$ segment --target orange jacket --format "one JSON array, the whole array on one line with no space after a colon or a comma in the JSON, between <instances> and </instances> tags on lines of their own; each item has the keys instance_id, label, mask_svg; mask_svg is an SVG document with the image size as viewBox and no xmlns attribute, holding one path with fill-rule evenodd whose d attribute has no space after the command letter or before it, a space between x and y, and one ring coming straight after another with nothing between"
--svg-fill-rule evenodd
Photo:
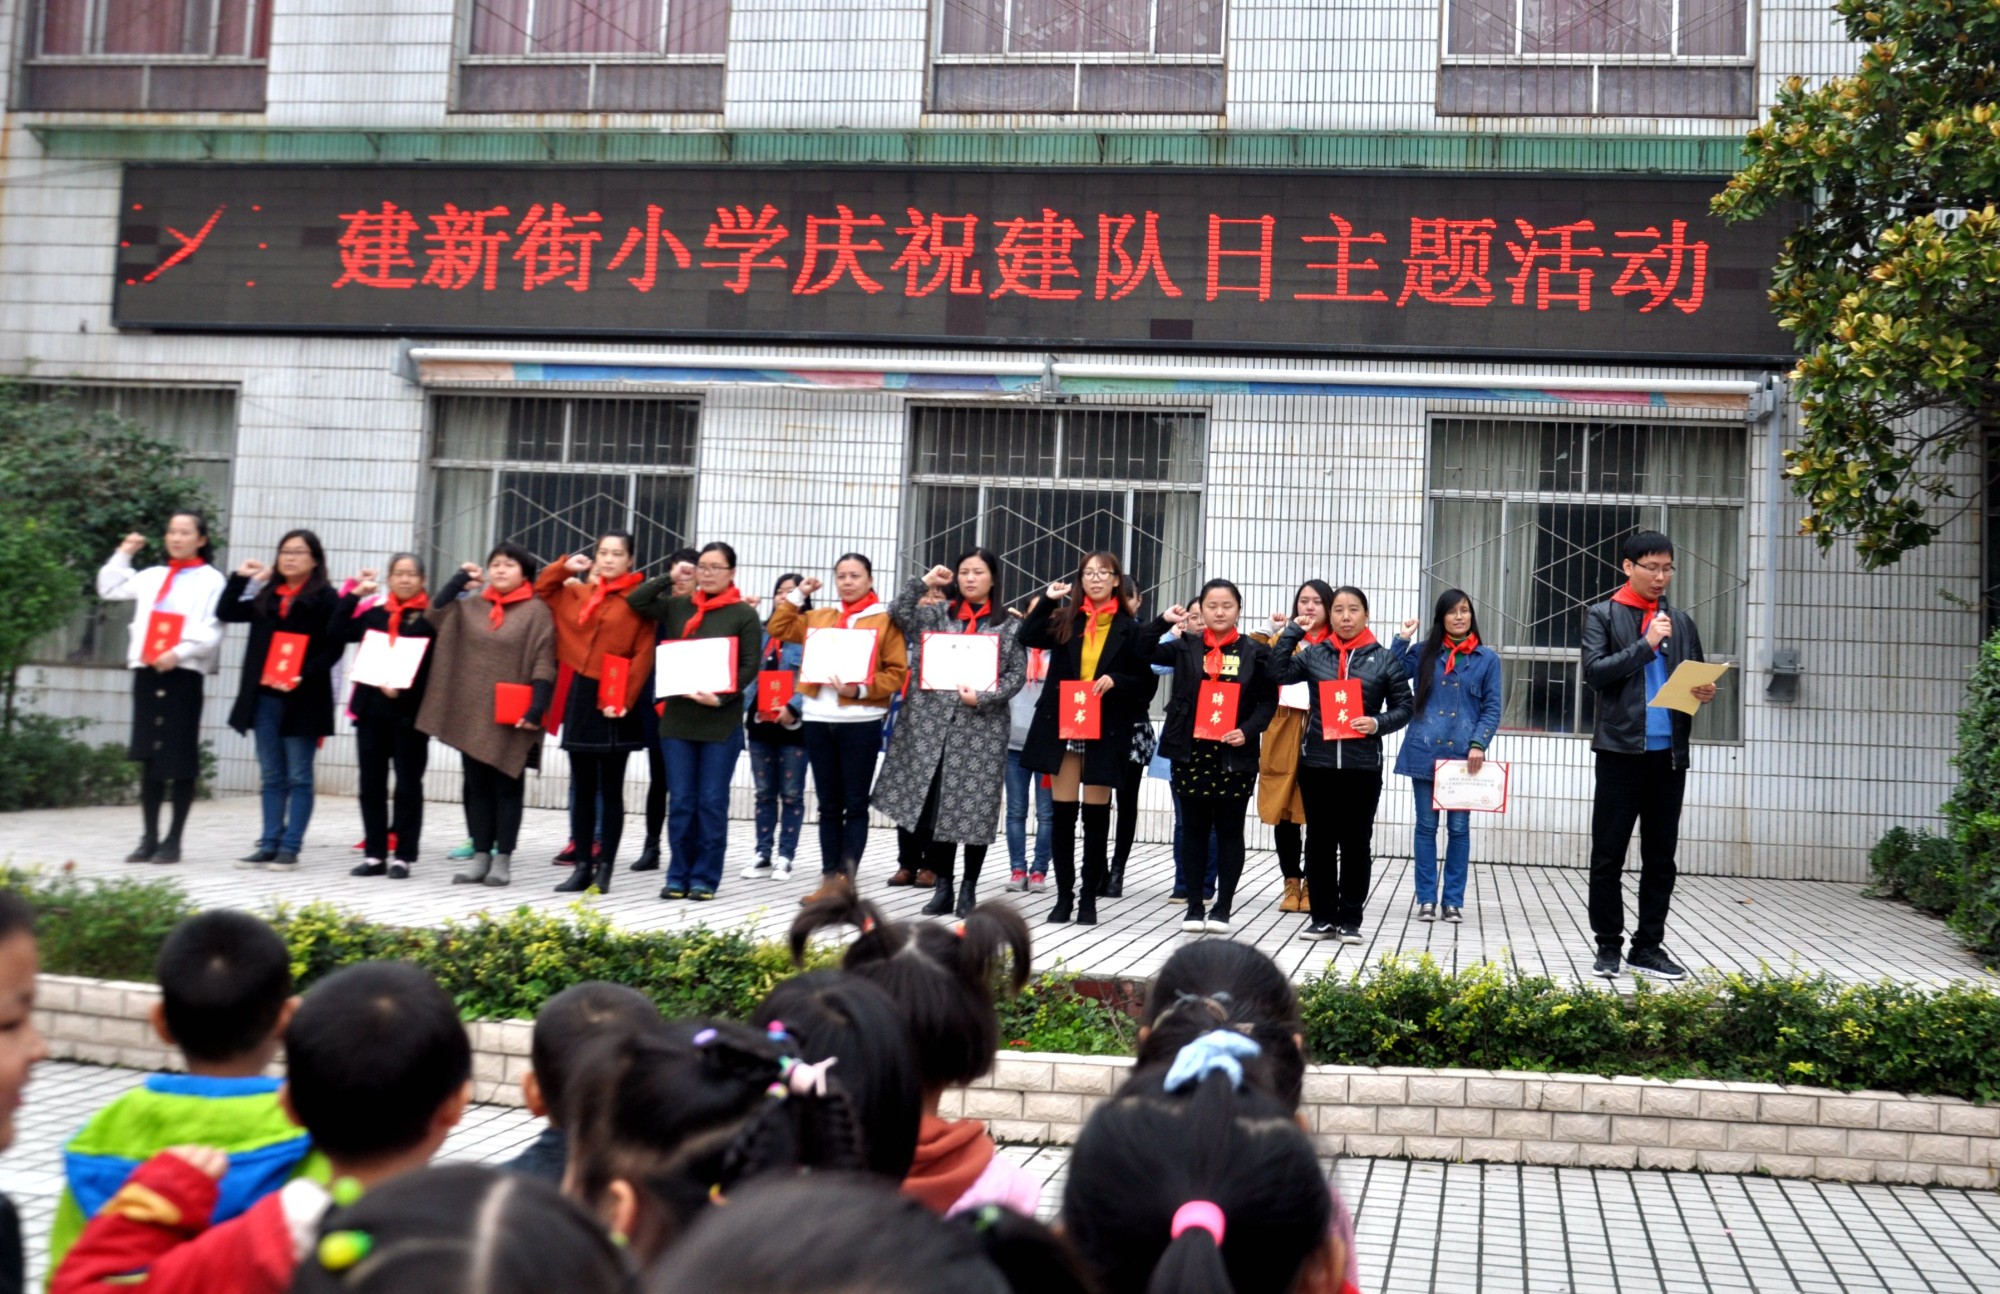
<instances>
[{"instance_id":1,"label":"orange jacket","mask_svg":"<svg viewBox=\"0 0 2000 1294\"><path fill-rule=\"evenodd\" d=\"M585 625L579 617L593 590L590 585L570 582L571 574L561 562L547 565L536 581L536 594L549 604L555 622L557 659L574 672L593 679L601 678L603 658L608 655L626 657L632 661L623 706L628 711L637 705L652 670L657 637L655 623L631 610L623 593L607 595Z\"/></svg>"},{"instance_id":2,"label":"orange jacket","mask_svg":"<svg viewBox=\"0 0 2000 1294\"><path fill-rule=\"evenodd\" d=\"M878 629L876 668L869 688L858 698L840 697L839 705L885 706L902 688L908 673L907 649L903 635L888 614L888 602L883 601L879 615L871 615L857 627ZM785 599L778 599L765 631L775 641L803 644L811 628L845 627L838 604L803 612ZM820 685L800 682L797 690L807 695L817 695Z\"/></svg>"}]
</instances>

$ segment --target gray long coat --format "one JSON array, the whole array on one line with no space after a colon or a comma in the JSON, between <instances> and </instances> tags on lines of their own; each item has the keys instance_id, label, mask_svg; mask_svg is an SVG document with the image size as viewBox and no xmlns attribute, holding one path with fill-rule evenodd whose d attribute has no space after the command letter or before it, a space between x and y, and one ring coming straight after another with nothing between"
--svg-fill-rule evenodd
<instances>
[{"instance_id":1,"label":"gray long coat","mask_svg":"<svg viewBox=\"0 0 2000 1294\"><path fill-rule=\"evenodd\" d=\"M891 743L873 791L873 805L904 830L916 829L935 777L943 776L934 836L937 841L984 846L994 841L1003 793L1011 720L1009 702L1025 682L1025 655L1015 639L1014 622L1002 611L984 621L980 631L1000 638L1000 668L997 689L980 694L978 705L969 707L953 692L922 690L917 664L923 632L956 632L961 628L946 605L919 606L927 587L921 579L912 579L893 603L890 614L909 641L912 664L910 687L897 719Z\"/></svg>"}]
</instances>

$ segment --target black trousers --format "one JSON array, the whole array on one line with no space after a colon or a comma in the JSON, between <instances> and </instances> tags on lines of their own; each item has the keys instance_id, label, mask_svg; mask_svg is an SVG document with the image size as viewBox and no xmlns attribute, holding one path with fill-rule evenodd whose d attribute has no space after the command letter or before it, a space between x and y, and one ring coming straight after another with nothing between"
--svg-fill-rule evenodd
<instances>
[{"instance_id":1,"label":"black trousers","mask_svg":"<svg viewBox=\"0 0 2000 1294\"><path fill-rule=\"evenodd\" d=\"M571 802L571 839L578 843L580 859L589 860L590 841L600 841L603 861L614 861L621 841L625 815L624 794L624 773L629 751L569 751L573 791ZM601 824L596 820L601 796L604 818Z\"/></svg>"},{"instance_id":2,"label":"black trousers","mask_svg":"<svg viewBox=\"0 0 2000 1294\"><path fill-rule=\"evenodd\" d=\"M1274 842L1282 877L1289 879L1303 879L1303 828L1301 824L1283 821L1273 826Z\"/></svg>"},{"instance_id":3,"label":"black trousers","mask_svg":"<svg viewBox=\"0 0 2000 1294\"><path fill-rule=\"evenodd\" d=\"M935 774L915 831L908 833L899 832L899 858L902 853L902 836L908 834L909 860L900 865L931 871L940 879L948 881L954 877L956 855L960 846L954 842L936 840L935 825L943 779L943 767L941 763ZM982 868L988 845L964 845L968 874L975 874Z\"/></svg>"},{"instance_id":4,"label":"black trousers","mask_svg":"<svg viewBox=\"0 0 2000 1294\"><path fill-rule=\"evenodd\" d=\"M364 857L386 861L390 834L396 837L395 858L408 863L417 859L424 814L423 779L428 765L429 736L411 725L364 722L355 725L360 808L364 830ZM391 813L389 778L393 767L396 782Z\"/></svg>"},{"instance_id":5,"label":"black trousers","mask_svg":"<svg viewBox=\"0 0 2000 1294\"><path fill-rule=\"evenodd\" d=\"M1233 913L1233 899L1243 871L1245 854L1245 817L1249 796L1203 796L1183 792L1179 799L1185 841L1190 842L1209 840L1210 831L1214 833L1218 879L1215 903L1210 910L1214 916L1227 917ZM1203 904L1199 886L1190 879L1187 896L1188 913L1195 916L1203 915Z\"/></svg>"},{"instance_id":6,"label":"black trousers","mask_svg":"<svg viewBox=\"0 0 2000 1294\"><path fill-rule=\"evenodd\" d=\"M870 795L883 728L880 719L857 722L807 722L803 728L803 739L813 780L818 810L818 832L824 876L844 872L853 877L867 845Z\"/></svg>"},{"instance_id":7,"label":"black trousers","mask_svg":"<svg viewBox=\"0 0 2000 1294\"><path fill-rule=\"evenodd\" d=\"M1129 763L1115 792L1116 818L1111 865L1112 870L1122 869L1127 863L1135 841L1138 821L1140 796L1147 769L1145 765Z\"/></svg>"},{"instance_id":8,"label":"black trousers","mask_svg":"<svg viewBox=\"0 0 2000 1294\"><path fill-rule=\"evenodd\" d=\"M523 815L524 776L509 777L496 768L464 755L464 783L463 800L468 830L475 852L505 854L514 852Z\"/></svg>"},{"instance_id":9,"label":"black trousers","mask_svg":"<svg viewBox=\"0 0 2000 1294\"><path fill-rule=\"evenodd\" d=\"M1672 751L1651 751L1641 754L1597 752L1589 884L1589 920L1600 952L1617 952L1622 948L1625 923L1622 874L1634 826L1639 828L1641 864L1637 923L1630 942L1633 952L1660 946L1676 879L1675 855L1687 770L1673 768Z\"/></svg>"},{"instance_id":10,"label":"black trousers","mask_svg":"<svg viewBox=\"0 0 2000 1294\"><path fill-rule=\"evenodd\" d=\"M1361 926L1372 877L1372 833L1383 781L1380 770L1328 769L1300 765L1299 780L1307 817L1305 864L1313 922L1357 927Z\"/></svg>"},{"instance_id":11,"label":"black trousers","mask_svg":"<svg viewBox=\"0 0 2000 1294\"><path fill-rule=\"evenodd\" d=\"M658 739L649 740L647 749L649 784L645 808L645 843L647 847L658 848L666 820L668 803L668 782L662 750Z\"/></svg>"}]
</instances>

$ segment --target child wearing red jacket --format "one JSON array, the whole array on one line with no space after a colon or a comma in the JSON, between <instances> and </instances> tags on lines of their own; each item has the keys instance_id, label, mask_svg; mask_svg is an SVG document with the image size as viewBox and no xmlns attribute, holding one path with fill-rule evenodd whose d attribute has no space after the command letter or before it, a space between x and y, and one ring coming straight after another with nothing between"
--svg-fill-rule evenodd
<instances>
[{"instance_id":1,"label":"child wearing red jacket","mask_svg":"<svg viewBox=\"0 0 2000 1294\"><path fill-rule=\"evenodd\" d=\"M287 1079L279 1099L332 1164L333 1190L299 1178L231 1221L210 1226L228 1156L210 1147L175 1147L147 1160L91 1221L55 1275L51 1294L109 1294L138 1286L154 1294L283 1294L334 1198L349 1204L367 1189L428 1164L461 1117L470 1095L470 1046L454 1004L428 973L407 963L375 962L338 971L308 993L285 1032Z\"/></svg>"}]
</instances>

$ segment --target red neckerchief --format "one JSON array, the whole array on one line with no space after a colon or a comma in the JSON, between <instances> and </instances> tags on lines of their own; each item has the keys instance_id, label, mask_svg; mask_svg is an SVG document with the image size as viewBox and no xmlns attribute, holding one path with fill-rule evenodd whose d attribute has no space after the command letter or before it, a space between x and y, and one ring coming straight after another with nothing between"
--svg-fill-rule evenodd
<instances>
[{"instance_id":1,"label":"red neckerchief","mask_svg":"<svg viewBox=\"0 0 2000 1294\"><path fill-rule=\"evenodd\" d=\"M1043 682L1047 677L1049 653L1048 649L1038 649L1030 648L1027 654L1026 677L1028 682Z\"/></svg>"},{"instance_id":2,"label":"red neckerchief","mask_svg":"<svg viewBox=\"0 0 2000 1294\"><path fill-rule=\"evenodd\" d=\"M1446 642L1447 652L1445 660L1445 672L1448 676L1454 671L1455 663L1458 656L1470 656L1480 645L1477 636L1469 633L1466 638L1456 643Z\"/></svg>"},{"instance_id":3,"label":"red neckerchief","mask_svg":"<svg viewBox=\"0 0 2000 1294\"><path fill-rule=\"evenodd\" d=\"M179 571L207 564L199 556L171 560L166 564L167 574L156 595L153 606L157 607L164 599L173 585L175 578Z\"/></svg>"},{"instance_id":4,"label":"red neckerchief","mask_svg":"<svg viewBox=\"0 0 2000 1294\"><path fill-rule=\"evenodd\" d=\"M304 588L305 582L302 578L297 584L280 584L276 590L280 601L280 618L287 618L294 598Z\"/></svg>"},{"instance_id":5,"label":"red neckerchief","mask_svg":"<svg viewBox=\"0 0 2000 1294\"><path fill-rule=\"evenodd\" d=\"M1330 624L1324 621L1304 633L1303 638L1304 645L1310 645L1325 641L1331 636Z\"/></svg>"},{"instance_id":6,"label":"red neckerchief","mask_svg":"<svg viewBox=\"0 0 2000 1294\"><path fill-rule=\"evenodd\" d=\"M497 631L503 624L505 606L524 601L533 596L533 587L525 580L512 591L504 594L497 591L490 583L482 591L481 596L492 605L489 614L489 623L492 630Z\"/></svg>"},{"instance_id":7,"label":"red neckerchief","mask_svg":"<svg viewBox=\"0 0 2000 1294\"><path fill-rule=\"evenodd\" d=\"M766 647L764 655L764 661L767 668L777 668L781 662L784 644L782 640L772 639Z\"/></svg>"},{"instance_id":8,"label":"red neckerchief","mask_svg":"<svg viewBox=\"0 0 2000 1294\"><path fill-rule=\"evenodd\" d=\"M872 589L861 598L851 603L844 600L840 602L840 613L844 627L852 628L854 619L871 607L879 605L880 599Z\"/></svg>"},{"instance_id":9,"label":"red neckerchief","mask_svg":"<svg viewBox=\"0 0 2000 1294\"><path fill-rule=\"evenodd\" d=\"M421 590L407 601L400 600L392 593L387 594L385 604L388 616L388 634L392 643L399 639L403 613L407 610L419 610L428 608L430 604L426 592Z\"/></svg>"},{"instance_id":10,"label":"red neckerchief","mask_svg":"<svg viewBox=\"0 0 2000 1294\"><path fill-rule=\"evenodd\" d=\"M1652 621L1659 611L1659 603L1655 601L1648 601L1634 591L1629 583L1617 590L1611 597L1613 602L1639 610L1642 614L1639 629L1642 636L1646 633Z\"/></svg>"},{"instance_id":11,"label":"red neckerchief","mask_svg":"<svg viewBox=\"0 0 2000 1294\"><path fill-rule=\"evenodd\" d=\"M1098 635L1100 616L1107 635L1109 622L1120 605L1114 597L1101 604L1096 603L1085 596L1081 609L1086 622L1084 634L1086 642L1093 641Z\"/></svg>"},{"instance_id":12,"label":"red neckerchief","mask_svg":"<svg viewBox=\"0 0 2000 1294\"><path fill-rule=\"evenodd\" d=\"M622 593L640 583L643 577L639 572L629 572L625 575L609 579L600 579L590 586L591 591L581 609L578 619L578 625L587 624L609 595Z\"/></svg>"},{"instance_id":13,"label":"red neckerchief","mask_svg":"<svg viewBox=\"0 0 2000 1294\"><path fill-rule=\"evenodd\" d=\"M1212 630L1203 629L1202 641L1207 650L1204 656L1203 663L1205 676L1211 681L1219 680L1223 663L1223 648L1235 642L1239 636L1237 629L1233 627L1223 636L1218 638Z\"/></svg>"},{"instance_id":14,"label":"red neckerchief","mask_svg":"<svg viewBox=\"0 0 2000 1294\"><path fill-rule=\"evenodd\" d=\"M1374 645L1378 642L1365 626L1354 639L1344 641L1336 637L1330 637L1329 641L1339 656L1339 677L1343 679L1350 677L1348 663L1350 654L1364 646Z\"/></svg>"},{"instance_id":15,"label":"red neckerchief","mask_svg":"<svg viewBox=\"0 0 2000 1294\"><path fill-rule=\"evenodd\" d=\"M966 625L960 632L970 633L978 631L980 622L991 614L991 599L987 603L975 606L968 601L960 600L955 618Z\"/></svg>"},{"instance_id":16,"label":"red neckerchief","mask_svg":"<svg viewBox=\"0 0 2000 1294\"><path fill-rule=\"evenodd\" d=\"M708 610L741 603L743 599L740 589L732 583L723 592L712 597L697 589L690 595L696 611L683 628L682 639L691 638L702 622Z\"/></svg>"}]
</instances>

